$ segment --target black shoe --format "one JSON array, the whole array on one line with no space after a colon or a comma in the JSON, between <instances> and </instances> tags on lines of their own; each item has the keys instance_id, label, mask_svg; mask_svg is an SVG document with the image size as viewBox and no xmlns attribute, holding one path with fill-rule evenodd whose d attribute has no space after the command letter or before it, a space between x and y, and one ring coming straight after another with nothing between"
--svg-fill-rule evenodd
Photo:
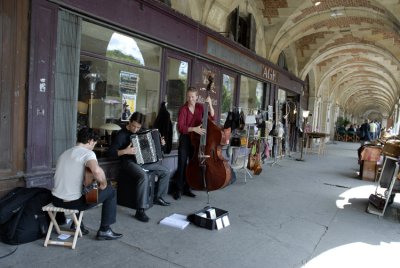
<instances>
[{"instance_id":1,"label":"black shoe","mask_svg":"<svg viewBox=\"0 0 400 268\"><path fill-rule=\"evenodd\" d=\"M166 201L161 197L157 198L156 198L153 203L161 206L169 206L170 204L170 203Z\"/></svg>"},{"instance_id":2,"label":"black shoe","mask_svg":"<svg viewBox=\"0 0 400 268\"><path fill-rule=\"evenodd\" d=\"M96 237L97 240L113 240L121 238L124 235L117 233L113 232L111 228L110 228L106 231L98 231Z\"/></svg>"},{"instance_id":3,"label":"black shoe","mask_svg":"<svg viewBox=\"0 0 400 268\"><path fill-rule=\"evenodd\" d=\"M177 200L181 199L181 194L182 196L181 192L178 191L174 193L173 197L176 201Z\"/></svg>"},{"instance_id":4,"label":"black shoe","mask_svg":"<svg viewBox=\"0 0 400 268\"><path fill-rule=\"evenodd\" d=\"M197 196L190 190L186 190L188 191L184 191L183 194L184 195L189 196L187 197L192 197L193 198Z\"/></svg>"},{"instance_id":5,"label":"black shoe","mask_svg":"<svg viewBox=\"0 0 400 268\"><path fill-rule=\"evenodd\" d=\"M133 216L140 221L144 222L148 222L149 220L149 218L145 213L144 209L139 209L135 212L137 213Z\"/></svg>"},{"instance_id":6,"label":"black shoe","mask_svg":"<svg viewBox=\"0 0 400 268\"><path fill-rule=\"evenodd\" d=\"M89 234L89 230L86 229L82 221L80 227L82 234L82 235L86 235ZM71 230L76 230L76 228L74 223L73 221L70 227Z\"/></svg>"}]
</instances>

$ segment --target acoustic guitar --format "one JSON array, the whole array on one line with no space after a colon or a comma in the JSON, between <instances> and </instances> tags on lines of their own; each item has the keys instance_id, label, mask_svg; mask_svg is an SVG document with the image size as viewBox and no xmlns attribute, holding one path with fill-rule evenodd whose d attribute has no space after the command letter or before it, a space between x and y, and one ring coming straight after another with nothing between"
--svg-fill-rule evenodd
<instances>
[{"instance_id":1,"label":"acoustic guitar","mask_svg":"<svg viewBox=\"0 0 400 268\"><path fill-rule=\"evenodd\" d=\"M89 168L85 168L85 174L83 182L83 189L82 193L85 195L86 203L91 204L99 203L98 202L98 186L97 182L94 177L93 174Z\"/></svg>"}]
</instances>

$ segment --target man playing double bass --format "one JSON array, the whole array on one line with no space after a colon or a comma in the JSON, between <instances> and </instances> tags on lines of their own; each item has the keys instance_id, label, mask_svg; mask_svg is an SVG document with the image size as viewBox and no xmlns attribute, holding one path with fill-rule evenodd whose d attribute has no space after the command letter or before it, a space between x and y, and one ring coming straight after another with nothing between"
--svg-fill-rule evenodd
<instances>
[{"instance_id":1,"label":"man playing double bass","mask_svg":"<svg viewBox=\"0 0 400 268\"><path fill-rule=\"evenodd\" d=\"M194 87L188 87L186 94L186 102L180 109L178 115L178 130L180 134L178 152L178 163L176 187L176 191L173 196L175 200L180 199L182 194L191 197L195 197L195 194L190 189L187 183L185 174L188 158L193 157L193 148L191 143L190 132L194 132L200 135L206 134L206 129L202 129L202 122L204 107L202 103L197 103L198 97L198 90ZM206 105L209 105L209 114L213 120L214 118L214 111L211 98L208 96L206 99Z\"/></svg>"}]
</instances>

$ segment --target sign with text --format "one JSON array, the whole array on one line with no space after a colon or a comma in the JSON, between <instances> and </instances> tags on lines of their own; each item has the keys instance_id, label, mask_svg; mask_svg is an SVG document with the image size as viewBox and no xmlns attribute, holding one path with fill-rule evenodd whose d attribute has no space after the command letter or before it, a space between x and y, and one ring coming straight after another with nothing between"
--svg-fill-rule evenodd
<instances>
[{"instance_id":1,"label":"sign with text","mask_svg":"<svg viewBox=\"0 0 400 268\"><path fill-rule=\"evenodd\" d=\"M262 77L264 77L264 78L272 81L277 82L278 79L276 70L275 70L272 68L267 66L263 66L262 71Z\"/></svg>"}]
</instances>

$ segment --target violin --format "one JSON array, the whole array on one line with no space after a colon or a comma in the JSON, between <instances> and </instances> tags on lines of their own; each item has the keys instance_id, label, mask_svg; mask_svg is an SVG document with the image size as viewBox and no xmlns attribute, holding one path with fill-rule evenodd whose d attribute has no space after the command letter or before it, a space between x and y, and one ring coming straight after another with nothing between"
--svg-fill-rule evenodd
<instances>
[{"instance_id":1,"label":"violin","mask_svg":"<svg viewBox=\"0 0 400 268\"><path fill-rule=\"evenodd\" d=\"M208 113L208 104L204 104L204 108L202 122L202 128L207 129L206 134L200 135L194 132L191 132L191 142L195 150L192 159L189 160L186 171L187 184L194 190L200 190L213 191L225 187L230 182L231 176L231 170L227 160L222 156L222 149L220 144L222 136L222 130L210 117ZM209 94L213 80L212 76L208 77L207 96L208 98Z\"/></svg>"}]
</instances>

